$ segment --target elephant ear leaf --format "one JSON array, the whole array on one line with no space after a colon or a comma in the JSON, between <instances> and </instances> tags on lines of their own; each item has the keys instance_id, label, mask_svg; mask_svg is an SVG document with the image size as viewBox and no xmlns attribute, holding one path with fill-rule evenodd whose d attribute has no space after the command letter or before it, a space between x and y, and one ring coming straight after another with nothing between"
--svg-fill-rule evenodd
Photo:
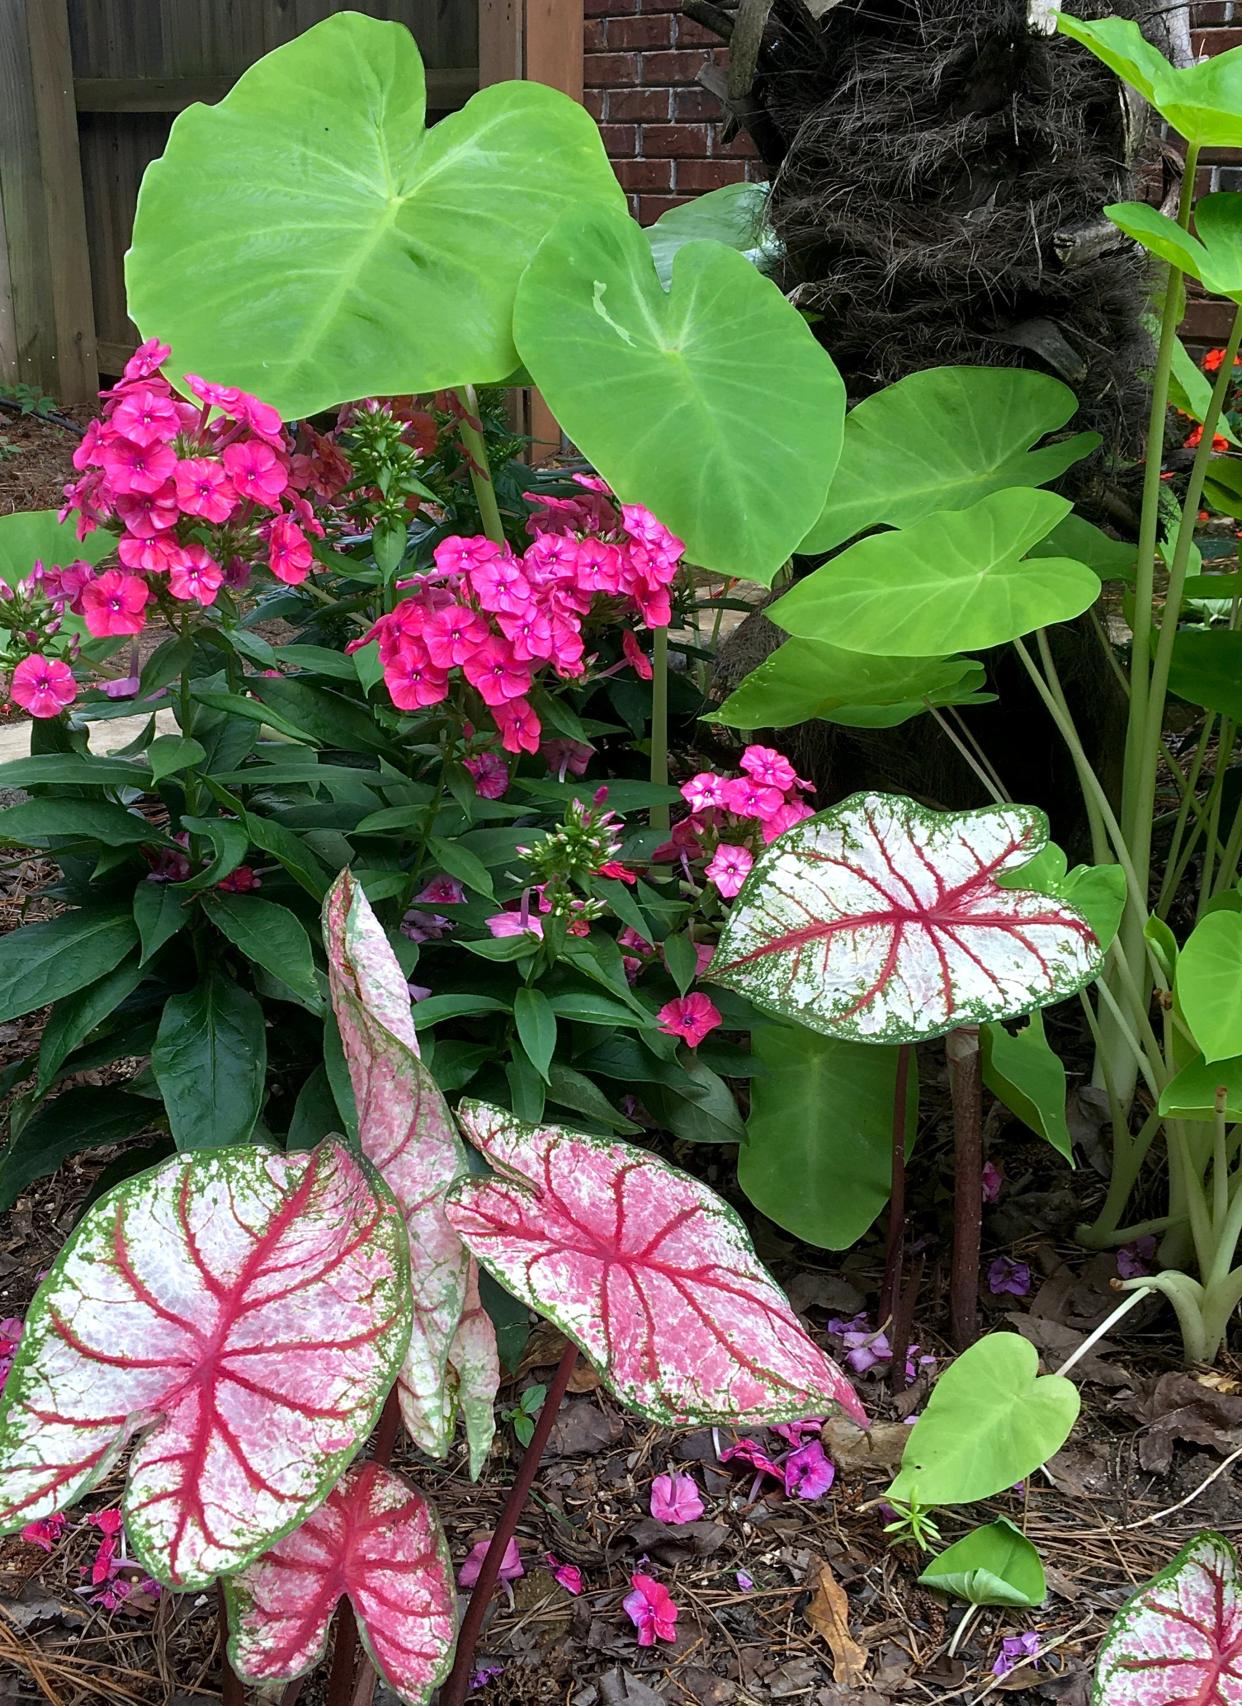
<instances>
[{"instance_id":1,"label":"elephant ear leaf","mask_svg":"<svg viewBox=\"0 0 1242 1706\"><path fill-rule=\"evenodd\" d=\"M730 912L706 977L742 992L760 1008L830 1035L900 1044L937 1036L959 1027L1022 1014L1076 992L1098 974L1104 953L1088 921L1072 907L1048 895L999 887L997 876L1030 860L1048 840L1044 814L1022 807L939 814L899 796L857 795L829 811L804 820L777 838L761 853Z\"/></svg>"},{"instance_id":2,"label":"elephant ear leaf","mask_svg":"<svg viewBox=\"0 0 1242 1706\"><path fill-rule=\"evenodd\" d=\"M1221 1534L1204 1530L1121 1609L1103 1641L1098 1660L1093 1699L1096 1706L1181 1706L1192 1701L1209 1706L1237 1706L1242 1700L1242 1593L1237 1554Z\"/></svg>"},{"instance_id":3,"label":"elephant ear leaf","mask_svg":"<svg viewBox=\"0 0 1242 1706\"><path fill-rule=\"evenodd\" d=\"M365 1647L381 1679L409 1706L424 1706L449 1668L455 1636L456 1600L450 1560L438 1517L423 1496L398 1473L370 1462L350 1470L325 1503L294 1531L225 1584L230 1629L229 1658L239 1678L255 1684L290 1681L305 1674L325 1655L331 1619L339 1601L348 1596Z\"/></svg>"},{"instance_id":4,"label":"elephant ear leaf","mask_svg":"<svg viewBox=\"0 0 1242 1706\"><path fill-rule=\"evenodd\" d=\"M862 1427L868 1424L846 1376L804 1332L786 1299L758 1261L744 1227L732 1208L703 1184L636 1147L552 1126L527 1125L494 1107L465 1102L458 1111L464 1130L495 1170L493 1177L460 1179L450 1192L449 1215L477 1260L518 1298L554 1322L587 1356L609 1390L631 1408L663 1424L790 1420L839 1407Z\"/></svg>"},{"instance_id":5,"label":"elephant ear leaf","mask_svg":"<svg viewBox=\"0 0 1242 1706\"><path fill-rule=\"evenodd\" d=\"M407 1246L399 1210L371 1170L331 1140L306 1154L284 1155L251 1146L180 1156L117 1186L86 1213L35 1296L0 1405L0 1533L72 1505L109 1471L130 1435L138 1433L124 1500L127 1533L151 1576L176 1589L198 1588L246 1564L324 1499L368 1435L396 1375L409 1333Z\"/></svg>"},{"instance_id":6,"label":"elephant ear leaf","mask_svg":"<svg viewBox=\"0 0 1242 1706\"><path fill-rule=\"evenodd\" d=\"M443 1457L452 1438L454 1395L473 1426L472 1454L485 1454L491 1435L483 1436L496 1387L491 1371L499 1367L487 1349L488 1317L471 1321L472 1353L463 1357L454 1381L446 1378L450 1354L467 1302L471 1259L446 1215L445 1194L455 1178L469 1169L466 1152L442 1093L419 1056L407 985L394 953L363 891L346 869L325 899L323 922L332 1003L357 1104L360 1144L403 1208L410 1247L414 1326L400 1378L401 1416L413 1440L430 1455Z\"/></svg>"}]
</instances>

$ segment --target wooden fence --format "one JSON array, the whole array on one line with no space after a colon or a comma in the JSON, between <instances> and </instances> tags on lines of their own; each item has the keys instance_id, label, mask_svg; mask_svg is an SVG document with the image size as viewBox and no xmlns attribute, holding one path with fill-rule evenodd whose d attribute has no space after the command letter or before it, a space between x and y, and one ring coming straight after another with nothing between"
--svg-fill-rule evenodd
<instances>
[{"instance_id":1,"label":"wooden fence","mask_svg":"<svg viewBox=\"0 0 1242 1706\"><path fill-rule=\"evenodd\" d=\"M123 270L142 173L163 150L174 114L196 101L217 101L253 61L338 10L353 9L408 25L427 62L430 117L458 108L481 85L524 74L582 98L582 4L576 0L0 0L0 384L36 384L66 404L92 401L101 374L116 374L134 345L136 332L126 315Z\"/></svg>"}]
</instances>

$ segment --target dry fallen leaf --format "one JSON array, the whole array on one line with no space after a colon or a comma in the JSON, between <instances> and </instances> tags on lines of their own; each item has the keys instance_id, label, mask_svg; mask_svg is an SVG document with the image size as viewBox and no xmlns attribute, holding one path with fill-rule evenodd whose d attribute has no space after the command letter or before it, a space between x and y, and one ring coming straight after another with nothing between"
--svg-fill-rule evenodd
<instances>
[{"instance_id":1,"label":"dry fallen leaf","mask_svg":"<svg viewBox=\"0 0 1242 1706\"><path fill-rule=\"evenodd\" d=\"M825 1639L832 1653L834 1682L846 1687L858 1687L863 1678L867 1660L866 1652L849 1633L847 1596L826 1562L814 1558L808 1580L814 1589L805 1613L807 1620L815 1631Z\"/></svg>"},{"instance_id":2,"label":"dry fallen leaf","mask_svg":"<svg viewBox=\"0 0 1242 1706\"><path fill-rule=\"evenodd\" d=\"M876 1421L865 1433L846 1417L834 1416L825 1421L821 1435L825 1450L838 1466L867 1469L890 1470L899 1466L911 1429L906 1424Z\"/></svg>"}]
</instances>

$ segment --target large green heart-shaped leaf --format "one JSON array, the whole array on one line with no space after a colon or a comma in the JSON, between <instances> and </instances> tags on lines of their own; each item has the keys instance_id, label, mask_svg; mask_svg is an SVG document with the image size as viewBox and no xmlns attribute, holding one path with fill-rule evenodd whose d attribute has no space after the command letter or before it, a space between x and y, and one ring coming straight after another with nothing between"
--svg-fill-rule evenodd
<instances>
[{"instance_id":1,"label":"large green heart-shaped leaf","mask_svg":"<svg viewBox=\"0 0 1242 1706\"><path fill-rule=\"evenodd\" d=\"M928 1403L907 1441L898 1475L888 1489L888 1498L907 1502L915 1497L922 1506L973 1502L1006 1490L1048 1460L1065 1442L1078 1416L1080 1395L1072 1382L1058 1375L1039 1377L1036 1348L1016 1333L998 1332L979 1340L940 1375Z\"/></svg>"},{"instance_id":2,"label":"large green heart-shaped leaf","mask_svg":"<svg viewBox=\"0 0 1242 1706\"><path fill-rule=\"evenodd\" d=\"M1221 910L1206 915L1198 922L1182 949L1177 962L1175 990L1180 1008L1207 1063L1228 1060L1242 1052L1242 913Z\"/></svg>"},{"instance_id":3,"label":"large green heart-shaped leaf","mask_svg":"<svg viewBox=\"0 0 1242 1706\"><path fill-rule=\"evenodd\" d=\"M778 256L781 246L763 223L769 185L742 181L711 191L664 213L653 225L645 229L661 284L666 290L670 285L674 257L687 242L704 239L720 242L739 251L754 265L762 268Z\"/></svg>"},{"instance_id":4,"label":"large green heart-shaped leaf","mask_svg":"<svg viewBox=\"0 0 1242 1706\"><path fill-rule=\"evenodd\" d=\"M713 714L711 719L739 729L782 728L816 718L851 727L893 727L932 706L981 703L993 696L980 693L985 677L984 665L967 658L888 658L847 651L824 640L790 639L745 679Z\"/></svg>"},{"instance_id":5,"label":"large green heart-shaped leaf","mask_svg":"<svg viewBox=\"0 0 1242 1706\"><path fill-rule=\"evenodd\" d=\"M77 559L97 564L115 548L116 536L99 528L82 541L78 541L74 522L59 522L55 509L16 513L0 516L0 576L11 584L28 576L36 561L42 562L45 567L65 566Z\"/></svg>"},{"instance_id":6,"label":"large green heart-shaped leaf","mask_svg":"<svg viewBox=\"0 0 1242 1706\"><path fill-rule=\"evenodd\" d=\"M1242 722L1242 632L1221 627L1217 628L1187 628L1177 633L1173 650L1169 680L1170 689L1184 700Z\"/></svg>"},{"instance_id":7,"label":"large green heart-shaped leaf","mask_svg":"<svg viewBox=\"0 0 1242 1706\"><path fill-rule=\"evenodd\" d=\"M1226 191L1203 196L1195 206L1196 237L1171 218L1144 203L1131 202L1112 205L1104 210L1112 222L1152 253L1203 283L1208 290L1236 301L1242 298L1242 193Z\"/></svg>"},{"instance_id":8,"label":"large green heart-shaped leaf","mask_svg":"<svg viewBox=\"0 0 1242 1706\"><path fill-rule=\"evenodd\" d=\"M1114 17L1088 21L1061 12L1057 20L1060 31L1086 47L1151 104L1184 138L1201 146L1242 147L1242 47L1184 68L1174 67L1144 36L1135 22Z\"/></svg>"},{"instance_id":9,"label":"large green heart-shaped leaf","mask_svg":"<svg viewBox=\"0 0 1242 1706\"><path fill-rule=\"evenodd\" d=\"M1158 1113L1172 1119L1202 1121L1215 1119L1218 1092L1224 1091L1224 1114L1229 1121L1242 1121L1242 1055L1208 1064L1201 1054L1196 1054L1165 1087L1160 1096Z\"/></svg>"},{"instance_id":10,"label":"large green heart-shaped leaf","mask_svg":"<svg viewBox=\"0 0 1242 1706\"><path fill-rule=\"evenodd\" d=\"M258 393L291 419L362 395L428 391L469 381L503 381L518 365L512 339L512 304L518 277L546 231L566 209L596 202L625 205L594 124L584 110L562 93L539 84L505 83L482 89L462 109L426 131L424 71L418 51L405 27L346 12L328 18L253 66L215 107L192 106L176 120L165 153L144 175L127 269L130 312L145 334L173 344L172 372L192 371Z\"/></svg>"},{"instance_id":11,"label":"large green heart-shaped leaf","mask_svg":"<svg viewBox=\"0 0 1242 1706\"><path fill-rule=\"evenodd\" d=\"M1020 485L1042 487L1099 445L1098 434L1080 434L1033 450L1038 440L1068 423L1078 406L1072 391L1053 378L1017 369L944 367L914 373L857 405L847 417L840 461L822 513L799 547L802 554L817 555L876 525L904 527L935 511L961 509L992 492Z\"/></svg>"},{"instance_id":12,"label":"large green heart-shaped leaf","mask_svg":"<svg viewBox=\"0 0 1242 1706\"><path fill-rule=\"evenodd\" d=\"M1100 594L1100 579L1084 565L1064 558L1023 559L1025 551L1049 532L1070 509L1068 499L1026 487L992 493L967 509L931 514L908 528L865 537L807 578L769 608L768 615L779 627L804 638L826 639L848 650L915 658L997 645L1049 624L1065 621L1086 609Z\"/></svg>"},{"instance_id":13,"label":"large green heart-shaped leaf","mask_svg":"<svg viewBox=\"0 0 1242 1706\"><path fill-rule=\"evenodd\" d=\"M717 243L689 242L674 256L671 290L662 289L646 236L635 223L597 209L565 219L544 241L519 284L514 325L520 357L566 432L625 502L644 504L685 541L689 558L713 570L767 583L785 562L819 512L840 451L845 395L841 378L799 314L742 254Z\"/></svg>"}]
</instances>

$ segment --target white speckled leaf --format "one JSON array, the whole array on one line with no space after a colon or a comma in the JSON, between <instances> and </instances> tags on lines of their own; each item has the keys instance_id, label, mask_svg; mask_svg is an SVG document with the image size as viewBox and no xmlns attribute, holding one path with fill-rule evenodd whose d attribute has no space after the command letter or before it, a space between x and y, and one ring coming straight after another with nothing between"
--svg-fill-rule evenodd
<instances>
[{"instance_id":1,"label":"white speckled leaf","mask_svg":"<svg viewBox=\"0 0 1242 1706\"><path fill-rule=\"evenodd\" d=\"M1058 898L998 886L996 876L1027 863L1048 841L1047 821L1035 808L1009 807L950 814L931 811L902 796L859 795L784 832L759 856L727 919L706 978L741 991L759 1007L827 1034L899 1044L934 1037L958 1027L1025 1013L1075 992L1098 975L1104 952L1086 919Z\"/></svg>"},{"instance_id":2,"label":"white speckled leaf","mask_svg":"<svg viewBox=\"0 0 1242 1706\"><path fill-rule=\"evenodd\" d=\"M495 1432L495 1396L499 1386L501 1373L495 1327L480 1298L477 1263L471 1257L464 1308L449 1353L449 1372L452 1389L462 1414L469 1450L469 1471L472 1479L477 1479L487 1458Z\"/></svg>"},{"instance_id":3,"label":"white speckled leaf","mask_svg":"<svg viewBox=\"0 0 1242 1706\"><path fill-rule=\"evenodd\" d=\"M285 1682L306 1674L325 1654L331 1618L339 1601L347 1596L355 1613L361 1638L379 1676L407 1706L424 1706L447 1671L455 1641L456 1601L451 1564L438 1517L423 1496L398 1473L368 1462L351 1470L324 1504L274 1547L225 1584L230 1629L229 1656L238 1677L251 1683Z\"/></svg>"},{"instance_id":4,"label":"white speckled leaf","mask_svg":"<svg viewBox=\"0 0 1242 1706\"><path fill-rule=\"evenodd\" d=\"M1093 1706L1242 1706L1242 1582L1236 1552L1220 1534L1204 1530L1120 1610L1100 1649L1093 1693Z\"/></svg>"},{"instance_id":5,"label":"white speckled leaf","mask_svg":"<svg viewBox=\"0 0 1242 1706\"><path fill-rule=\"evenodd\" d=\"M467 1102L458 1109L463 1129L496 1170L495 1177L460 1179L449 1194L449 1217L477 1259L515 1295L555 1323L586 1354L608 1388L626 1405L660 1423L786 1421L839 1407L863 1428L867 1417L846 1377L804 1331L778 1287L758 1261L740 1217L708 1187L636 1147L551 1126L532 1127L493 1107Z\"/></svg>"},{"instance_id":6,"label":"white speckled leaf","mask_svg":"<svg viewBox=\"0 0 1242 1706\"><path fill-rule=\"evenodd\" d=\"M0 1533L71 1505L108 1471L129 1436L140 1431L125 1494L125 1525L136 1552L155 1578L178 1589L197 1587L250 1561L321 1501L369 1434L404 1353L409 1327L406 1242L399 1210L372 1171L330 1140L307 1154L285 1155L250 1146L179 1156L116 1187L86 1214L37 1293L0 1406Z\"/></svg>"},{"instance_id":7,"label":"white speckled leaf","mask_svg":"<svg viewBox=\"0 0 1242 1706\"><path fill-rule=\"evenodd\" d=\"M361 888L348 870L342 872L325 899L323 923L332 1001L356 1099L361 1148L383 1176L404 1211L410 1246L414 1328L400 1379L401 1416L412 1438L427 1453L441 1458L448 1449L454 1418L452 1385L447 1376L449 1351L465 1305L469 1258L444 1211L445 1192L455 1178L469 1169L466 1153L445 1100L418 1054L407 986L394 953Z\"/></svg>"}]
</instances>

